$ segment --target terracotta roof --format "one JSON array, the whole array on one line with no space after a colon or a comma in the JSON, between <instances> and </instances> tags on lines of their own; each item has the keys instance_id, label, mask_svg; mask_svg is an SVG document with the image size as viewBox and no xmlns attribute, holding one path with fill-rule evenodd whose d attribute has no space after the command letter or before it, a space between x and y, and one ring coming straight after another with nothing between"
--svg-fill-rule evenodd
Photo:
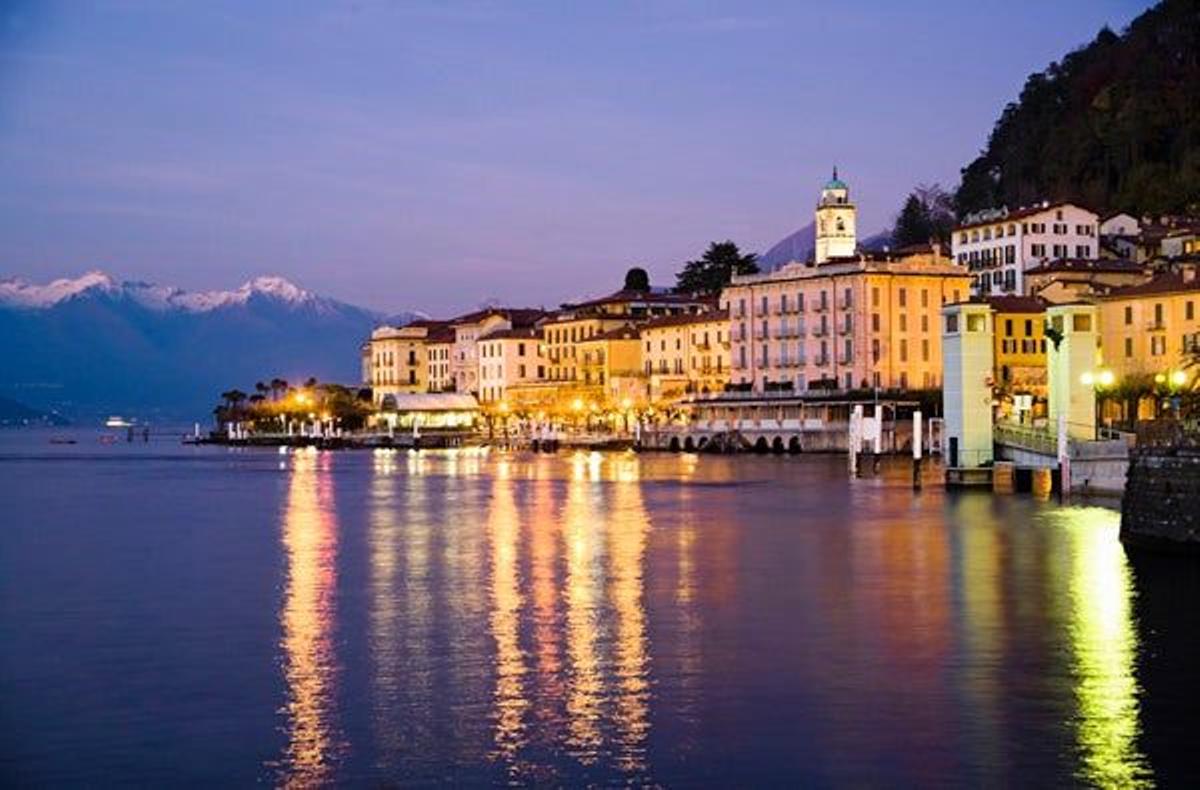
<instances>
[{"instance_id":1,"label":"terracotta roof","mask_svg":"<svg viewBox=\"0 0 1200 790\"><path fill-rule=\"evenodd\" d=\"M478 339L480 340L511 339L540 339L542 334L539 327L527 326L529 327L516 327L508 329L502 329L494 331Z\"/></svg>"},{"instance_id":2,"label":"terracotta roof","mask_svg":"<svg viewBox=\"0 0 1200 790\"><path fill-rule=\"evenodd\" d=\"M639 330L631 325L626 325L600 333L598 333L579 342L585 342L615 340L624 340L639 339Z\"/></svg>"},{"instance_id":3,"label":"terracotta roof","mask_svg":"<svg viewBox=\"0 0 1200 790\"><path fill-rule=\"evenodd\" d=\"M1121 259L1093 259L1066 258L1048 261L1025 271L1026 276L1040 274L1067 272L1106 273L1129 273L1134 274L1144 272L1146 267L1133 261Z\"/></svg>"},{"instance_id":4,"label":"terracotta roof","mask_svg":"<svg viewBox=\"0 0 1200 790\"><path fill-rule=\"evenodd\" d=\"M457 325L478 323L491 316L498 315L504 317L515 326L532 326L546 315L544 310L533 308L515 308L492 307L479 310L450 319L447 323Z\"/></svg>"},{"instance_id":5,"label":"terracotta roof","mask_svg":"<svg viewBox=\"0 0 1200 790\"><path fill-rule=\"evenodd\" d=\"M1043 313L1046 309L1047 303L1041 299L1033 296L1009 295L1001 295L986 298L986 303L999 313Z\"/></svg>"},{"instance_id":6,"label":"terracotta roof","mask_svg":"<svg viewBox=\"0 0 1200 790\"><path fill-rule=\"evenodd\" d=\"M728 321L729 317L728 310L710 310L697 313L687 313L656 318L641 325L642 330L695 324Z\"/></svg>"},{"instance_id":7,"label":"terracotta roof","mask_svg":"<svg viewBox=\"0 0 1200 790\"><path fill-rule=\"evenodd\" d=\"M1105 299L1119 299L1146 296L1200 291L1200 278L1194 278L1189 281L1185 281L1183 274L1176 272L1158 274L1148 282L1115 289L1098 298Z\"/></svg>"},{"instance_id":8,"label":"terracotta roof","mask_svg":"<svg viewBox=\"0 0 1200 790\"><path fill-rule=\"evenodd\" d=\"M577 303L567 303L563 305L564 309L580 308L612 304L644 303L649 304L667 304L671 305L686 304L702 304L712 298L695 294L684 294L673 292L655 292L629 291L622 289L606 296Z\"/></svg>"},{"instance_id":9,"label":"terracotta roof","mask_svg":"<svg viewBox=\"0 0 1200 790\"><path fill-rule=\"evenodd\" d=\"M954 228L955 232L972 228L1007 223L1057 209L1066 206L1071 206L1091 211L1085 207L1069 201L1056 201L1044 205L1040 204L1033 206L1020 208L1016 210L1008 212L1007 216L997 216L987 220L982 220L958 225Z\"/></svg>"}]
</instances>

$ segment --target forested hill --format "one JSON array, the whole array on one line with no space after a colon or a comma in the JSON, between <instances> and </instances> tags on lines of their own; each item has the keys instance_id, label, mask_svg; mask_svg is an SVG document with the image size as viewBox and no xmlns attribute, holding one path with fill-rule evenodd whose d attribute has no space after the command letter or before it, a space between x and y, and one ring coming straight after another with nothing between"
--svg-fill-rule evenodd
<instances>
[{"instance_id":1,"label":"forested hill","mask_svg":"<svg viewBox=\"0 0 1200 790\"><path fill-rule=\"evenodd\" d=\"M1119 210L1152 213L1200 211L1200 0L1165 0L1135 19L1122 36L1104 28L1093 42L1028 78L1017 102L1008 105L997 122L981 155L964 169L955 202L960 215L997 205L1019 206L1043 199L1073 199L1102 212Z\"/></svg>"}]
</instances>

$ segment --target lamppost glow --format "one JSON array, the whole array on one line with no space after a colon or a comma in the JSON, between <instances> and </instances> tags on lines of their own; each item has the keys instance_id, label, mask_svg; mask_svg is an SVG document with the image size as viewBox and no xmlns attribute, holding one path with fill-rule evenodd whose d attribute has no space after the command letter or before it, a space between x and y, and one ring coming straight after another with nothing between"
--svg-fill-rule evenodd
<instances>
[{"instance_id":1,"label":"lamppost glow","mask_svg":"<svg viewBox=\"0 0 1200 790\"><path fill-rule=\"evenodd\" d=\"M1099 385L1103 387L1111 387L1115 381L1115 374L1110 370L1107 369L1100 372L1098 379Z\"/></svg>"},{"instance_id":2,"label":"lamppost glow","mask_svg":"<svg viewBox=\"0 0 1200 790\"><path fill-rule=\"evenodd\" d=\"M1176 370L1171 375L1171 383L1176 387L1180 387L1187 383L1187 373L1183 370Z\"/></svg>"},{"instance_id":3,"label":"lamppost glow","mask_svg":"<svg viewBox=\"0 0 1200 790\"><path fill-rule=\"evenodd\" d=\"M1082 374L1080 378L1081 383L1085 386L1094 386L1095 378L1092 372L1089 371Z\"/></svg>"}]
</instances>

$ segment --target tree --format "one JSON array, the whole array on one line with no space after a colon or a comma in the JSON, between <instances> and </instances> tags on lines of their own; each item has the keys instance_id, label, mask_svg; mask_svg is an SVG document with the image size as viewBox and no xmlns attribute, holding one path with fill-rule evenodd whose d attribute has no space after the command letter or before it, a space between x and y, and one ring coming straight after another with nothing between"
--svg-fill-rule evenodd
<instances>
[{"instance_id":1,"label":"tree","mask_svg":"<svg viewBox=\"0 0 1200 790\"><path fill-rule=\"evenodd\" d=\"M623 290L628 291L642 293L646 293L651 290L649 276L645 269L639 267L629 268L626 274Z\"/></svg>"},{"instance_id":2,"label":"tree","mask_svg":"<svg viewBox=\"0 0 1200 790\"><path fill-rule=\"evenodd\" d=\"M931 239L948 240L954 226L955 220L952 196L938 184L931 185L918 185L908 196L897 218L891 235L893 245L897 247L928 243Z\"/></svg>"},{"instance_id":3,"label":"tree","mask_svg":"<svg viewBox=\"0 0 1200 790\"><path fill-rule=\"evenodd\" d=\"M727 240L723 242L712 242L701 258L687 262L684 267L677 275L676 291L705 294L717 294L731 282L732 275L736 274L740 275L758 273L757 254L752 253L742 254L734 242Z\"/></svg>"},{"instance_id":4,"label":"tree","mask_svg":"<svg viewBox=\"0 0 1200 790\"><path fill-rule=\"evenodd\" d=\"M306 388L311 389L316 387L318 383L317 377L310 377L305 381L304 386Z\"/></svg>"}]
</instances>

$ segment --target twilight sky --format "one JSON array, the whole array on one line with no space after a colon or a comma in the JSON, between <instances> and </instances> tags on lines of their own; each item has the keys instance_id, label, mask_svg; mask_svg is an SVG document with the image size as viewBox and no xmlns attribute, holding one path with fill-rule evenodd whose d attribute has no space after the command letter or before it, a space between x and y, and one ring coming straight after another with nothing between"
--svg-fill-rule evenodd
<instances>
[{"instance_id":1,"label":"twilight sky","mask_svg":"<svg viewBox=\"0 0 1200 790\"><path fill-rule=\"evenodd\" d=\"M230 288L256 274L282 274L317 292L381 310L420 309L443 315L492 299L535 306L614 289L629 265L645 265L656 284L670 284L681 262L700 253L710 240L728 238L759 252L810 220L818 190L836 161L860 208L860 231L865 236L889 225L906 191L920 181L955 185L959 168L978 152L1003 105L1015 98L1028 74L1091 39L1103 23L1120 30L1148 4L1118 0L986 3L845 0L841 2L336 2L0 0L0 275L42 280L101 267L121 277L198 288Z\"/></svg>"}]
</instances>

